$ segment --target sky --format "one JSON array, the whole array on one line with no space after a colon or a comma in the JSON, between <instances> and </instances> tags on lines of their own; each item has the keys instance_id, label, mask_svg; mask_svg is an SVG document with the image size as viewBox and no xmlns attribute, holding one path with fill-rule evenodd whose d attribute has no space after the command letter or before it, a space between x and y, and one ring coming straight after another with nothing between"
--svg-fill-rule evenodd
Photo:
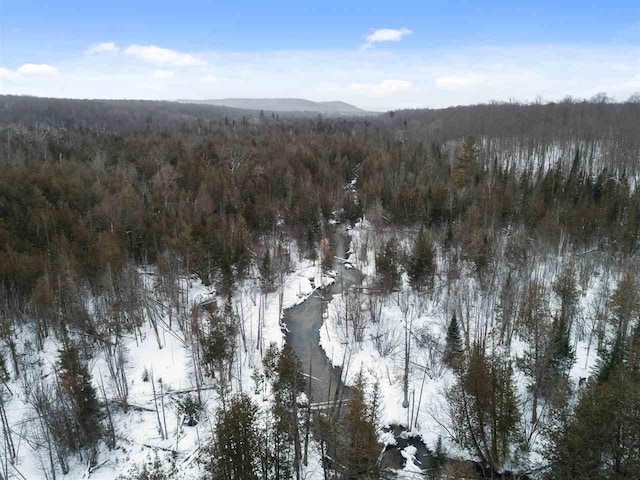
<instances>
[{"instance_id":1,"label":"sky","mask_svg":"<svg viewBox=\"0 0 640 480\"><path fill-rule=\"evenodd\" d=\"M560 100L568 95L586 99L602 91L620 101L640 90L640 0L438 1L392 1L334 0L285 2L277 0L227 1L174 1L0 0L0 93L81 98L194 99L237 97L296 97L319 101L342 100L369 110L447 106L492 101Z\"/></svg>"}]
</instances>

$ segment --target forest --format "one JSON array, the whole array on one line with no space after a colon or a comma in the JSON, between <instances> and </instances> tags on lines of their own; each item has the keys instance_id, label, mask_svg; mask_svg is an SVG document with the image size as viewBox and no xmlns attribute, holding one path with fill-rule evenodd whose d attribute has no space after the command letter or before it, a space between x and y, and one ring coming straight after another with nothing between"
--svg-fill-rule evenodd
<instances>
[{"instance_id":1,"label":"forest","mask_svg":"<svg viewBox=\"0 0 640 480\"><path fill-rule=\"evenodd\" d=\"M242 480L427 478L640 479L640 99L616 102L601 93L588 101L566 97L562 102L494 103L434 110L398 110L378 115L325 117L166 102L73 100L0 95L0 478L160 480L172 478Z\"/></svg>"}]
</instances>

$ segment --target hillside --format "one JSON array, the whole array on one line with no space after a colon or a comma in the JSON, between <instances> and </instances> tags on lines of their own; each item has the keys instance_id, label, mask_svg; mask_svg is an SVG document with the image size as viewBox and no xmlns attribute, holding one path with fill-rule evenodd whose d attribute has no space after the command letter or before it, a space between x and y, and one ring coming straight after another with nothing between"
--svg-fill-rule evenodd
<instances>
[{"instance_id":1,"label":"hillside","mask_svg":"<svg viewBox=\"0 0 640 480\"><path fill-rule=\"evenodd\" d=\"M226 98L224 99L192 100L179 100L179 102L188 103L212 105L250 110L255 110L269 112L312 112L333 115L365 115L369 113L359 108L344 102L339 101L317 102L304 99L292 98Z\"/></svg>"}]
</instances>

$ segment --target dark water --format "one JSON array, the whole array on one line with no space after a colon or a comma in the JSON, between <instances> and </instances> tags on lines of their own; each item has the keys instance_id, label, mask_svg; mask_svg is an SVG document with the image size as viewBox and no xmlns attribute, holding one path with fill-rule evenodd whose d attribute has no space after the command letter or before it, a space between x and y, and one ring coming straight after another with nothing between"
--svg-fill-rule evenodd
<instances>
[{"instance_id":1,"label":"dark water","mask_svg":"<svg viewBox=\"0 0 640 480\"><path fill-rule=\"evenodd\" d=\"M352 286L361 284L363 276L357 269L344 267L350 240L342 227L338 227L334 235L335 241L331 246L335 253L334 269L337 273L334 284L324 288L316 290L313 295L300 304L285 311L283 320L287 326L286 342L290 345L301 361L307 376L311 366L310 390L312 403L321 403L348 398L349 390L343 383L341 369L332 365L320 344L320 330L328 302L336 295ZM385 430L393 432L396 443L385 448L381 461L382 468L399 469L403 468L405 460L400 451L410 445L416 448L415 460L417 465L426 470L430 468L431 453L419 436L414 436L401 425L392 425ZM527 475L519 475L509 472L489 474L478 462L452 460L468 470L472 478L526 479ZM342 359L338 358L334 362L341 363Z\"/></svg>"},{"instance_id":2,"label":"dark water","mask_svg":"<svg viewBox=\"0 0 640 480\"><path fill-rule=\"evenodd\" d=\"M344 262L350 239L340 227L335 234L335 243L331 245L335 253L334 269L337 274L335 281L331 286L318 290L304 302L284 312L284 321L287 326L286 342L290 345L301 361L307 376L311 365L311 375L310 382L312 403L320 403L348 398L348 388L343 383L341 369L332 365L320 344L320 330L323 322L322 315L332 297L354 285L361 285L362 275L356 268L345 268ZM382 458L382 466L386 468L403 468L405 461L399 452L408 445L416 446L416 459L423 468L428 468L429 452L420 438L403 435L403 427L393 425L392 429L396 440L396 445L387 447ZM343 359L337 358L335 363L341 363Z\"/></svg>"},{"instance_id":3,"label":"dark water","mask_svg":"<svg viewBox=\"0 0 640 480\"><path fill-rule=\"evenodd\" d=\"M403 426L397 425L392 425L384 431L391 431L394 435L396 444L387 446L382 457L381 466L383 468L402 469L405 464L405 459L400 452L408 446L414 446L416 450L414 462L423 469L430 469L431 453L419 436L414 436L407 432Z\"/></svg>"},{"instance_id":4,"label":"dark water","mask_svg":"<svg viewBox=\"0 0 640 480\"><path fill-rule=\"evenodd\" d=\"M313 295L300 304L285 311L284 316L284 321L287 326L286 342L290 345L302 363L306 375L311 368L311 402L318 403L332 401L338 396L344 398L348 397L348 391L341 379L341 369L332 365L320 344L320 330L323 321L322 315L332 297L353 285L361 282L362 274L354 268L350 269L345 268L342 261L345 257L349 242L349 238L342 229L337 229L335 245L331 245L335 253L334 269L337 273L335 281L332 285L315 291ZM342 359L336 359L336 363L341 363Z\"/></svg>"}]
</instances>

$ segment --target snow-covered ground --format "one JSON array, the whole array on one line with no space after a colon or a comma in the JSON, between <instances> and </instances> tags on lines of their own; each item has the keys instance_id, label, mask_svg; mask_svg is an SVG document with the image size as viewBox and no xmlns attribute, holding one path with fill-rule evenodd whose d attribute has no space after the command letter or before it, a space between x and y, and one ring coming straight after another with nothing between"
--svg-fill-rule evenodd
<instances>
[{"instance_id":1,"label":"snow-covered ground","mask_svg":"<svg viewBox=\"0 0 640 480\"><path fill-rule=\"evenodd\" d=\"M196 388L191 347L175 320L170 324L166 305L161 305L157 333L150 321L146 320L137 335L130 334L120 340L127 360L125 370L129 393L128 400L129 408L126 414L116 402L116 387L111 381L104 351L97 349L88 364L99 399L103 401L102 384L109 400L116 436L116 449L110 450L100 442L97 465L91 468L76 456L69 457L70 471L64 478L57 472L57 478L112 480L158 457L167 468L172 468L172 478L196 479L201 473L196 459L198 451L213 431L212 419L219 402L214 380L206 379L201 391L204 410L197 425L186 426L177 404L188 395L194 395ZM242 323L244 341L240 341L231 383L232 392L247 392L265 410L271 406L271 398L266 386L256 394L255 383L251 376L255 368L261 368L261 356L258 341L260 332L264 349L273 343L281 347L285 341L281 321L282 311L303 301L319 286L334 280L322 274L318 263L299 257L293 244L290 249L293 267L279 290L262 297L257 279L250 278L237 287L233 300L234 311ZM39 421L30 402L25 375L33 382L55 382L55 368L62 342L49 335L41 352L33 352L34 334L26 321L16 333L18 351L24 368L21 377L12 376L6 387L12 394L5 394L5 407L14 438L17 454L15 465L10 466L9 477L31 480L50 478L48 451L38 440ZM188 290L189 308L204 302L216 301L222 310L224 302L211 288L192 278L180 280L179 288ZM319 455L311 448L309 463L305 473L306 478L322 478ZM165 408L161 416L166 438L161 437L155 405L156 401ZM153 290L154 284L153 269L140 270L140 274ZM261 302L263 302L263 322L259 325ZM154 398L151 376L155 379L156 393Z\"/></svg>"},{"instance_id":2,"label":"snow-covered ground","mask_svg":"<svg viewBox=\"0 0 640 480\"><path fill-rule=\"evenodd\" d=\"M362 373L370 386L377 382L382 397L381 414L383 426L403 425L422 438L428 448L433 450L440 436L449 455L463 459L472 459L471 455L452 441L452 429L445 393L455 379L453 373L441 361L448 323L459 296L465 291L468 298L470 315L479 317L482 324L495 306L486 297L470 274L462 274L459 279L446 288L437 289L427 295L416 295L411 290L405 277L401 290L380 298L381 303L374 307L366 294L337 295L329 305L320 336L322 346L337 365L343 357L348 360L345 383L352 384L357 374ZM578 311L581 328L575 327L572 332L575 361L570 371L572 386L577 387L580 379L590 376L598 359L595 341L589 346L589 335L598 292L604 282L611 290L612 280L605 281L598 276L596 270L581 290ZM364 286L374 286L375 266L375 250L393 233L375 232L370 224L364 221L349 232L352 239L350 261L366 275ZM344 319L350 302L359 302L363 316L370 320L372 307L378 311L376 322L368 320L362 341L354 341L352 332L347 332ZM531 416L527 386L531 379L514 367L514 378L519 401L524 430L532 428L526 424ZM539 432L532 437L531 449L527 456L518 458L518 463L506 466L517 468L541 463L542 438ZM535 274L541 277L550 289L562 262L550 261L539 266ZM409 326L412 331L407 395L410 407L404 408L405 335ZM514 361L528 345L515 336L509 353ZM409 477L415 466L409 459L405 468ZM381 433L381 439L390 442L394 437ZM439 259L438 271L444 271L443 259ZM410 459L412 451L405 451L402 455ZM407 238L400 238L401 244L407 243ZM558 306L552 300L551 311Z\"/></svg>"},{"instance_id":3,"label":"snow-covered ground","mask_svg":"<svg viewBox=\"0 0 640 480\"><path fill-rule=\"evenodd\" d=\"M362 373L370 386L377 382L381 396L381 418L384 425L405 425L432 450L440 436L449 455L469 460L471 455L453 442L445 393L454 380L454 375L441 361L447 326L458 297L464 297L470 314L484 320L493 307L471 276L463 275L452 284L425 295L413 295L405 277L402 290L372 302L366 291L375 275L375 250L386 237L364 221L349 231L351 238L350 262L365 275L365 292L356 298L365 317L376 311L377 322L368 322L360 342L356 342L341 320L353 298L346 294L336 295L329 304L320 336L321 345L335 364L347 359L345 383L351 384L358 373ZM97 465L91 468L77 457L70 458L70 473L64 478L112 480L157 457L172 468L174 478L195 479L201 472L196 459L200 448L213 433L213 415L219 403L214 380L206 379L201 391L204 409L197 426L185 426L177 404L196 390L192 353L188 340L176 321L169 322L167 305L161 305L157 331L147 319L137 335L130 334L121 340L125 352L129 410L125 413L116 403L116 387L111 381L104 351L97 349L90 360L89 367L101 402L103 385L110 404L117 440L115 449L109 450L101 442ZM248 393L264 411L270 408L272 399L266 383L257 389L252 374L261 368L261 350L273 343L282 348L285 337L281 320L283 311L305 300L318 287L333 281L332 276L322 275L319 264L300 257L293 243L290 247L292 268L278 291L262 296L258 278L249 278L236 287L232 307L242 325L231 384L232 391ZM18 323L17 347L25 373L19 377L13 375L7 386L13 394L5 396L5 406L15 438L17 461L9 473L16 478L35 479L48 478L45 474L49 462L47 449L36 441L39 421L28 398L25 375L31 381L53 382L61 342L50 335L41 352L34 352L34 334L26 322ZM571 381L577 386L579 379L590 375L597 360L596 344L589 344L589 329L603 289L610 292L614 282L591 273L582 286L579 311L584 320L573 336L576 359L570 372ZM214 300L222 310L225 300L198 280L184 278L177 287L187 293L189 307ZM528 378L515 368L515 379L523 418L528 418ZM308 466L303 477L310 480L323 478L318 450L311 446ZM404 346L409 325L411 350L407 392L408 408L403 408L405 359ZM558 272L557 261L540 267L536 274L550 286ZM536 436L528 457L520 460L520 465L538 463L541 438ZM415 476L412 446L401 453L407 460L405 470L407 477ZM161 436L155 407L156 401L164 404L162 423L166 428L166 439ZM512 342L510 354L515 359L527 346L517 336ZM152 268L139 271L152 293L155 280ZM149 373L156 381L155 400L151 381L143 381ZM381 440L391 442L394 436L381 432ZM402 248L409 246L410 234L400 241ZM443 261L439 256L438 271L444 271Z\"/></svg>"}]
</instances>

